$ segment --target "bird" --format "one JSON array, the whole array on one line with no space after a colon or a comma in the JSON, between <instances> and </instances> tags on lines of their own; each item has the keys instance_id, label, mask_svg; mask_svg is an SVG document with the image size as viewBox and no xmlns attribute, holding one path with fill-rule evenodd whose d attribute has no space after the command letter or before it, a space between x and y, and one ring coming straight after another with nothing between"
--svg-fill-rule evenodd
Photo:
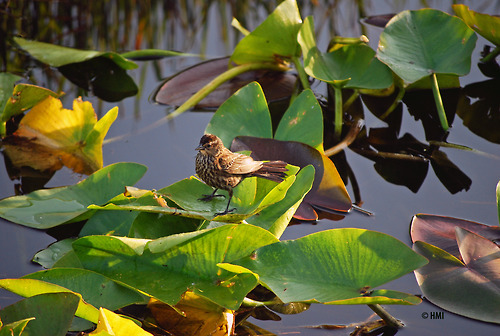
<instances>
[{"instance_id":1,"label":"bird","mask_svg":"<svg viewBox=\"0 0 500 336\"><path fill-rule=\"evenodd\" d=\"M223 212L214 214L217 216L224 215L233 212L237 208L229 209L230 204L233 194L233 190L241 181L247 177L255 176L277 182L283 181L288 170L286 167L287 163L283 161L258 161L247 155L239 153L234 153L225 147L221 139L215 135L211 134L204 134L201 138L198 147L195 148L198 152L196 156L195 165L195 171L199 178L206 184L216 189L209 195L204 195L198 200L209 201L216 197L226 197L215 193L220 189L228 191L229 197L226 208Z\"/></svg>"}]
</instances>

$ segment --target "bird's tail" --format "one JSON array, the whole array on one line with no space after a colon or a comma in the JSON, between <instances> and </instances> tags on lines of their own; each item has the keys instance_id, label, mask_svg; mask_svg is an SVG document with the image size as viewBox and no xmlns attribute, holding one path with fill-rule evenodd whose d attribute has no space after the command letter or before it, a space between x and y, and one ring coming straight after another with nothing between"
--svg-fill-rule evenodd
<instances>
[{"instance_id":1,"label":"bird's tail","mask_svg":"<svg viewBox=\"0 0 500 336\"><path fill-rule=\"evenodd\" d=\"M286 167L287 163L283 161L270 161L266 162L263 162L262 167L258 170L252 173L251 176L255 176L273 181L277 182L281 182L286 176L286 171L289 171Z\"/></svg>"}]
</instances>

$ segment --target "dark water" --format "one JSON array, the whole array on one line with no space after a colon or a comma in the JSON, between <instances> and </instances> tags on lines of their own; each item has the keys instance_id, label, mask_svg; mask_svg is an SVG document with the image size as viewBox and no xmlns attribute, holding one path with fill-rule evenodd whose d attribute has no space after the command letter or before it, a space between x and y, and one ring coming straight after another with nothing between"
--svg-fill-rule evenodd
<instances>
[{"instance_id":1,"label":"dark water","mask_svg":"<svg viewBox=\"0 0 500 336\"><path fill-rule=\"evenodd\" d=\"M369 217L353 212L340 221L321 220L317 223L290 226L281 239L293 239L321 230L343 227L365 228L387 233L410 245L409 224L413 214L425 213L463 218L487 224L498 225L495 191L496 185L500 179L500 159L454 149L442 149L449 157L472 181L470 190L453 195L448 192L430 168L420 191L414 193L405 187L388 183L376 173L372 162L349 150L345 151L347 159L357 178L365 208L374 212L375 216ZM200 60L176 58L159 61L156 69L151 62L140 63L140 68L129 72L137 82L145 73L141 97L128 98L116 104L100 102L96 98L88 97L102 115L115 105L119 105L119 117L110 129L107 139L126 134L126 139L104 145L104 165L122 161L131 161L144 164L150 168L137 187L148 189L158 189L194 174L195 147L213 113L192 112L184 113L171 122L144 132L147 127L159 120L168 112L168 108L151 103L148 97L160 83L160 77L166 77ZM442 315L434 315L444 311L424 301L420 306L386 306L387 310L407 325L397 335L441 335L445 333L460 335L476 334L482 335L499 333L500 329L497 325L478 322L446 312ZM352 329L332 331L306 328L310 326L325 324L348 324L366 320L373 312L366 306L336 306L314 305L310 310L298 315L286 316L279 322L250 321L276 334L325 335L347 335ZM38 251L55 240L45 233L15 225L0 219L0 278L18 277L41 269L28 261ZM320 7L306 10L314 10L317 26L321 17L326 20L321 30L320 43L326 44L333 28L341 36L360 36L362 27L356 22L357 8L351 1L340 1L339 7L323 18L325 11ZM227 41L221 39L219 10L214 6L210 7L207 24L209 43L205 44L208 57L224 56L230 53L234 45L230 27ZM457 115L447 142L465 145L500 157L499 147L471 133ZM157 48L171 48L188 52L199 52L204 32L200 30L186 36L178 29L171 39L166 32L154 33L159 37ZM381 14L423 7L420 1L373 1L365 1L365 15ZM412 273L381 287L416 294L421 293ZM426 142L421 123L404 111L400 135L408 132L421 141ZM86 177L62 169L45 186L52 187L73 184ZM0 198L13 195L16 181L11 181L4 169L0 169ZM492 14L500 14L497 3L489 1L466 1L472 9ZM462 85L486 79L473 61L471 74L461 79ZM367 27L365 33L370 39L372 47L376 47L381 29ZM0 291L0 308L19 299L7 291ZM450 11L451 1L426 1L430 7ZM39 70L34 70L38 84L57 91L57 86L51 86ZM64 105L69 106L76 95L66 82ZM380 127L384 124L366 112L368 127ZM474 54L476 60L485 41L479 37ZM251 16L255 22L260 22L265 15L265 10L258 10L259 16ZM423 318L424 312L440 318ZM352 194L352 187L348 184L348 191ZM302 17L311 14L303 11Z\"/></svg>"}]
</instances>

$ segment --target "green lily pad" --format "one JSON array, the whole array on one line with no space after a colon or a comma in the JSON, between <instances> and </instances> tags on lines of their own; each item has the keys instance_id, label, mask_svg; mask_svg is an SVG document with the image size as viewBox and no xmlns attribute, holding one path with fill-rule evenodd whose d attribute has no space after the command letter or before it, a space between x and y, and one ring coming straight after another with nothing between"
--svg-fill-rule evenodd
<instances>
[{"instance_id":1,"label":"green lily pad","mask_svg":"<svg viewBox=\"0 0 500 336\"><path fill-rule=\"evenodd\" d=\"M0 279L0 287L24 297L31 297L51 293L70 293L79 298L78 307L74 314L75 315L83 318L94 323L97 323L98 315L98 311L95 307L83 300L82 295L79 293L66 288L60 285L36 279Z\"/></svg>"},{"instance_id":2,"label":"green lily pad","mask_svg":"<svg viewBox=\"0 0 500 336\"><path fill-rule=\"evenodd\" d=\"M77 293L81 294L84 300L95 307L104 307L111 310L115 310L133 304L141 304L148 303L144 296L133 290L116 283L100 274L88 270L75 268L53 268L55 269L44 270L29 274L22 277L21 279L32 279L46 282L60 286Z\"/></svg>"},{"instance_id":3,"label":"green lily pad","mask_svg":"<svg viewBox=\"0 0 500 336\"><path fill-rule=\"evenodd\" d=\"M239 135L245 135L272 138L272 129L271 118L265 97L261 87L258 83L252 82L239 90L223 103L214 115L206 128L206 133L215 134L221 139L226 147L230 146L232 140Z\"/></svg>"},{"instance_id":4,"label":"green lily pad","mask_svg":"<svg viewBox=\"0 0 500 336\"><path fill-rule=\"evenodd\" d=\"M0 201L0 217L22 225L40 229L50 228L76 219L85 219L89 217L87 206L91 204L103 204L124 190L125 185L133 185L140 179L147 169L145 166L135 163L116 163L103 168L77 184L72 186L41 190L36 191L26 195L9 197Z\"/></svg>"},{"instance_id":5,"label":"green lily pad","mask_svg":"<svg viewBox=\"0 0 500 336\"><path fill-rule=\"evenodd\" d=\"M73 245L76 253L85 267L150 295L170 305L176 304L186 290L191 291L229 309L237 309L245 296L257 283L256 275L243 269L238 273L230 272L220 269L216 264L234 261L250 254L255 248L278 241L273 235L266 230L250 225L240 224L238 225L226 225L219 228L171 236L152 241L140 239L94 236L80 238Z\"/></svg>"},{"instance_id":6,"label":"green lily pad","mask_svg":"<svg viewBox=\"0 0 500 336\"><path fill-rule=\"evenodd\" d=\"M27 324L24 331L24 335L51 336L62 336L66 335L69 329L80 300L79 297L71 293L50 293L39 295L22 300L14 304L0 310L0 318L4 324L8 324L23 319L35 317L35 319Z\"/></svg>"},{"instance_id":7,"label":"green lily pad","mask_svg":"<svg viewBox=\"0 0 500 336\"><path fill-rule=\"evenodd\" d=\"M249 256L232 263L247 268L258 274L261 282L269 288L284 302L293 302L302 301L332 304L418 304L420 299L412 295L394 291L374 290L374 288L404 275L425 264L427 260L393 237L382 233L360 229L347 228L322 231L294 240L279 242L261 247Z\"/></svg>"},{"instance_id":8,"label":"green lily pad","mask_svg":"<svg viewBox=\"0 0 500 336\"><path fill-rule=\"evenodd\" d=\"M338 87L372 89L382 89L390 87L393 83L392 74L388 67L375 58L375 51L365 44L352 44L346 45L332 52L326 53L322 53L316 45L314 34L314 21L312 16L305 19L300 31L298 40L300 44L304 58L304 69L307 74L315 78L332 84Z\"/></svg>"},{"instance_id":9,"label":"green lily pad","mask_svg":"<svg viewBox=\"0 0 500 336\"><path fill-rule=\"evenodd\" d=\"M452 7L457 16L461 18L466 24L483 37L497 46L500 46L500 19L499 17L481 13L470 10L468 6L461 4L453 4Z\"/></svg>"},{"instance_id":10,"label":"green lily pad","mask_svg":"<svg viewBox=\"0 0 500 336\"><path fill-rule=\"evenodd\" d=\"M139 66L133 62L128 60L119 54L112 52L103 52L77 49L65 47L37 41L32 41L17 37L14 37L14 41L23 49L35 58L42 62L54 67L59 67L73 63L80 63L98 57L104 57L109 59L125 70L135 69Z\"/></svg>"},{"instance_id":11,"label":"green lily pad","mask_svg":"<svg viewBox=\"0 0 500 336\"><path fill-rule=\"evenodd\" d=\"M276 130L274 138L278 140L289 141L299 141L317 149L318 151L323 152L323 117L322 110L312 91L308 89L303 91L300 95L296 97L283 116Z\"/></svg>"},{"instance_id":12,"label":"green lily pad","mask_svg":"<svg viewBox=\"0 0 500 336\"><path fill-rule=\"evenodd\" d=\"M35 318L33 317L29 317L31 318L28 318L17 321L7 324L4 325L0 324L0 336L21 336L28 322L34 320Z\"/></svg>"},{"instance_id":13,"label":"green lily pad","mask_svg":"<svg viewBox=\"0 0 500 336\"><path fill-rule=\"evenodd\" d=\"M377 53L377 57L386 64L400 77L407 83L411 83L435 73L465 75L470 71L471 61L471 54L474 49L477 38L476 34L460 19L438 10L432 9L423 9L419 10L407 10L400 13L391 19L381 34Z\"/></svg>"},{"instance_id":14,"label":"green lily pad","mask_svg":"<svg viewBox=\"0 0 500 336\"><path fill-rule=\"evenodd\" d=\"M42 101L49 96L56 98L60 96L60 95L48 89L34 85L26 84L19 84L15 86L10 98L11 99L6 100L6 104L1 117L0 121L6 121L12 117L30 109L38 103Z\"/></svg>"},{"instance_id":15,"label":"green lily pad","mask_svg":"<svg viewBox=\"0 0 500 336\"><path fill-rule=\"evenodd\" d=\"M256 28L248 35L243 38L234 49L231 60L237 64L253 63L260 62L281 63L284 59L286 60L299 55L299 49L297 41L297 34L302 22L297 5L296 0L285 0Z\"/></svg>"}]
</instances>

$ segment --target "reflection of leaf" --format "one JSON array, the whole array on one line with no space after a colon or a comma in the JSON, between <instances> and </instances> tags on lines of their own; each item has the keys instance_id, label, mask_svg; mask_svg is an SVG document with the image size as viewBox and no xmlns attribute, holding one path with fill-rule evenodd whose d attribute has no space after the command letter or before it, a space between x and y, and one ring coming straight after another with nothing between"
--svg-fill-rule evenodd
<instances>
[{"instance_id":1,"label":"reflection of leaf","mask_svg":"<svg viewBox=\"0 0 500 336\"><path fill-rule=\"evenodd\" d=\"M418 304L420 300L412 295L400 292L372 289L402 276L428 262L423 257L415 253L407 246L394 238L382 233L360 229L347 228L322 231L294 240L279 242L261 247L249 256L232 263L248 268L258 274L261 281L269 288L284 302L305 301L320 302L330 304L368 304L372 303L401 304Z\"/></svg>"},{"instance_id":2,"label":"reflection of leaf","mask_svg":"<svg viewBox=\"0 0 500 336\"><path fill-rule=\"evenodd\" d=\"M282 58L291 58L299 55L299 50L297 40L297 34L302 22L298 8L295 0L285 0L256 28L248 35L243 38L234 49L231 60L238 64L242 64L256 62L280 62Z\"/></svg>"},{"instance_id":3,"label":"reflection of leaf","mask_svg":"<svg viewBox=\"0 0 500 336\"><path fill-rule=\"evenodd\" d=\"M302 143L289 141L282 141L271 139L248 137L237 137L233 142L231 149L235 151L250 150L254 159L281 160L300 167L304 167L310 164L315 168L315 176L313 185L311 190L306 196L293 217L308 220L317 220L317 214L313 208L314 206L329 210L346 212L350 210L351 206L351 201L340 176L331 160L312 147Z\"/></svg>"},{"instance_id":4,"label":"reflection of leaf","mask_svg":"<svg viewBox=\"0 0 500 336\"><path fill-rule=\"evenodd\" d=\"M199 103L194 107L201 108L217 108L233 94L242 87L253 81L257 81L261 86L269 103L287 98L291 95L297 76L287 73L276 71L255 70L249 71L235 77L219 86ZM159 103L175 106L179 106L192 96L193 92L197 92L217 76L228 70L229 64L229 58L225 57L200 63L194 66L180 72L165 81L158 89L154 95L154 100Z\"/></svg>"},{"instance_id":5,"label":"reflection of leaf","mask_svg":"<svg viewBox=\"0 0 500 336\"><path fill-rule=\"evenodd\" d=\"M462 228L456 227L456 242L463 262L438 247L419 241L415 242L414 247L416 251L429 259L429 264L422 267L415 271L416 278L423 293L429 301L445 309L458 314L488 322L500 323L500 248L494 243L487 239Z\"/></svg>"},{"instance_id":6,"label":"reflection of leaf","mask_svg":"<svg viewBox=\"0 0 500 336\"><path fill-rule=\"evenodd\" d=\"M63 164L78 173L89 174L101 168L103 163L102 154L102 142L110 126L117 117L118 109L114 108L98 121L90 102L84 102L76 99L73 104L73 110L64 109L60 100L49 96L30 110L21 121L18 130L11 136L6 139L5 151L16 167L29 166L39 170L59 170Z\"/></svg>"},{"instance_id":7,"label":"reflection of leaf","mask_svg":"<svg viewBox=\"0 0 500 336\"><path fill-rule=\"evenodd\" d=\"M59 225L76 218L87 219L84 214L90 211L86 208L91 204L104 204L112 198L123 191L125 186L135 184L145 172L146 167L135 163L116 163L103 168L77 184L72 186L41 190L35 191L26 195L9 197L0 201L0 217L4 218L13 222L35 228L44 229ZM82 214L85 218L80 217Z\"/></svg>"},{"instance_id":8,"label":"reflection of leaf","mask_svg":"<svg viewBox=\"0 0 500 336\"><path fill-rule=\"evenodd\" d=\"M459 227L476 234L482 236L491 241L500 241L500 227L481 224L466 220L443 216L439 216L423 214L419 214L413 217L411 228L411 236L413 242L420 241L436 246L451 254L456 258L460 258L460 254L456 240L455 228Z\"/></svg>"},{"instance_id":9,"label":"reflection of leaf","mask_svg":"<svg viewBox=\"0 0 500 336\"><path fill-rule=\"evenodd\" d=\"M495 79L470 84L464 87L466 97L460 101L457 111L457 115L463 120L463 124L473 133L491 142L500 144L500 114L500 98L498 94L500 87L500 80Z\"/></svg>"}]
</instances>

